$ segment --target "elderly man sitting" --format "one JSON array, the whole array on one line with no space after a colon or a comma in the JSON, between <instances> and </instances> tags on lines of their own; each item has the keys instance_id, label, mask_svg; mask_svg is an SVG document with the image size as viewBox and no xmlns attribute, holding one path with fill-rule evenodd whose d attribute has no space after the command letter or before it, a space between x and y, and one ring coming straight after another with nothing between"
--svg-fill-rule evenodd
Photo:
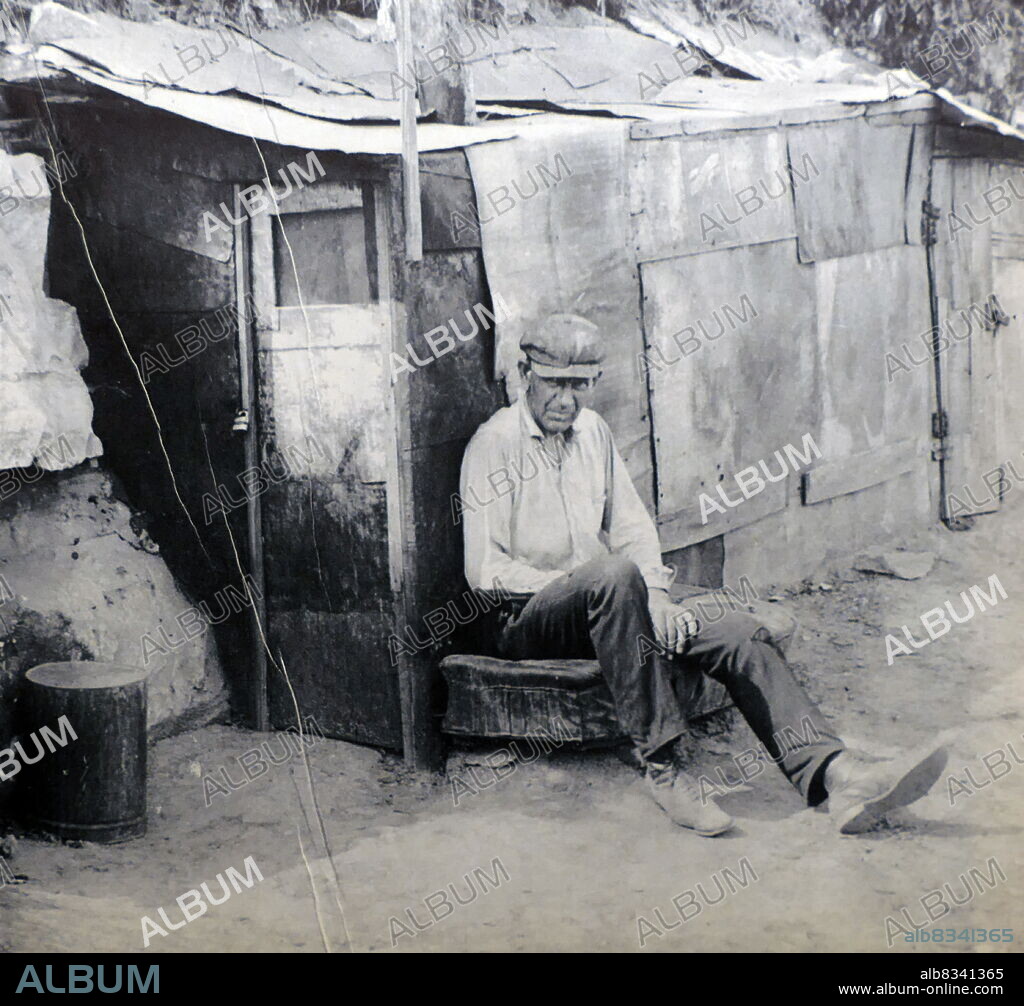
<instances>
[{"instance_id":1,"label":"elderly man sitting","mask_svg":"<svg viewBox=\"0 0 1024 1006\"><path fill-rule=\"evenodd\" d=\"M686 677L700 672L720 681L782 772L812 807L825 800L840 832L848 835L869 830L891 810L921 798L942 774L948 752L939 745L921 757L882 761L846 749L752 617L734 613L703 628L668 598L673 571L663 566L657 532L632 483L605 421L587 406L600 375L603 356L599 329L579 316L554 314L521 339L524 395L482 424L466 448L460 485L463 500L492 495L485 506L465 508L465 573L471 587L520 595L505 604L497 645L505 659L597 658L615 703L618 719L635 744L652 797L676 824L710 837L728 830L734 822L712 799L702 798L697 782L674 764L673 745L686 729ZM800 724L811 725L794 744L784 740ZM500 492L493 482L499 471L504 481Z\"/></svg>"}]
</instances>

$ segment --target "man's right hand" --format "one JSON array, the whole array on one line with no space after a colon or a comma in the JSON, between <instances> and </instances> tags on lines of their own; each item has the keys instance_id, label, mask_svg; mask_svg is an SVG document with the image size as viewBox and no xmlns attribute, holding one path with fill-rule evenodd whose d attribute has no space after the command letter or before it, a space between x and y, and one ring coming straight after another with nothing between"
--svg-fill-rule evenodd
<instances>
[{"instance_id":1,"label":"man's right hand","mask_svg":"<svg viewBox=\"0 0 1024 1006\"><path fill-rule=\"evenodd\" d=\"M690 610L672 603L666 590L650 590L649 595L649 608L657 643L668 654L683 654L688 643L700 630L700 623Z\"/></svg>"}]
</instances>

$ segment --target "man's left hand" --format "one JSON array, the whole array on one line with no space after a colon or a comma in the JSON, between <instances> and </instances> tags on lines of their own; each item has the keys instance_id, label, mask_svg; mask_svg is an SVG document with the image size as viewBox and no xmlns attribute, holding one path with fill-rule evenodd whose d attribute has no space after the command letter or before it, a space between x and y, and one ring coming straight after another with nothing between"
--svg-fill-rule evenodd
<instances>
[{"instance_id":1,"label":"man's left hand","mask_svg":"<svg viewBox=\"0 0 1024 1006\"><path fill-rule=\"evenodd\" d=\"M671 602L666 590L649 590L649 609L656 636L657 643L669 654L682 654L687 644L700 630L699 622L691 611Z\"/></svg>"}]
</instances>

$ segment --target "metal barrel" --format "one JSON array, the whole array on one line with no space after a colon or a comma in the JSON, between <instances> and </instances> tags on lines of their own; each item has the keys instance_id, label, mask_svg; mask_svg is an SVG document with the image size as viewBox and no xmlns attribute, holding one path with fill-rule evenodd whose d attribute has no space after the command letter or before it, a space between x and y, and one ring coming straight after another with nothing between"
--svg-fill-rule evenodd
<instances>
[{"instance_id":1,"label":"metal barrel","mask_svg":"<svg viewBox=\"0 0 1024 1006\"><path fill-rule=\"evenodd\" d=\"M42 664L26 673L25 715L19 753L28 761L21 790L28 818L35 826L62 839L115 843L146 834L147 695L145 670L101 662L73 661Z\"/></svg>"}]
</instances>

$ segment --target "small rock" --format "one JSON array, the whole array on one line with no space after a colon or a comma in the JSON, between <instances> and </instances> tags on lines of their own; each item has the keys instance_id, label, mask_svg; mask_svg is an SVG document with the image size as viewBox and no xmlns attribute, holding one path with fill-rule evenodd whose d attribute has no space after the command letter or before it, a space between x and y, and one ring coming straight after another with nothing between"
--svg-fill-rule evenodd
<instances>
[{"instance_id":1,"label":"small rock","mask_svg":"<svg viewBox=\"0 0 1024 1006\"><path fill-rule=\"evenodd\" d=\"M11 833L0 838L0 855L7 859L12 859L15 857L18 843L16 837Z\"/></svg>"},{"instance_id":2,"label":"small rock","mask_svg":"<svg viewBox=\"0 0 1024 1006\"><path fill-rule=\"evenodd\" d=\"M549 769L544 775L543 779L544 785L549 788L562 791L566 790L570 787L572 779L570 775L566 771L559 769Z\"/></svg>"},{"instance_id":3,"label":"small rock","mask_svg":"<svg viewBox=\"0 0 1024 1006\"><path fill-rule=\"evenodd\" d=\"M930 572L934 564L936 556L933 552L915 552L895 550L882 551L884 552L863 553L854 560L854 568L860 571L892 576L902 579L910 580L922 578Z\"/></svg>"}]
</instances>

